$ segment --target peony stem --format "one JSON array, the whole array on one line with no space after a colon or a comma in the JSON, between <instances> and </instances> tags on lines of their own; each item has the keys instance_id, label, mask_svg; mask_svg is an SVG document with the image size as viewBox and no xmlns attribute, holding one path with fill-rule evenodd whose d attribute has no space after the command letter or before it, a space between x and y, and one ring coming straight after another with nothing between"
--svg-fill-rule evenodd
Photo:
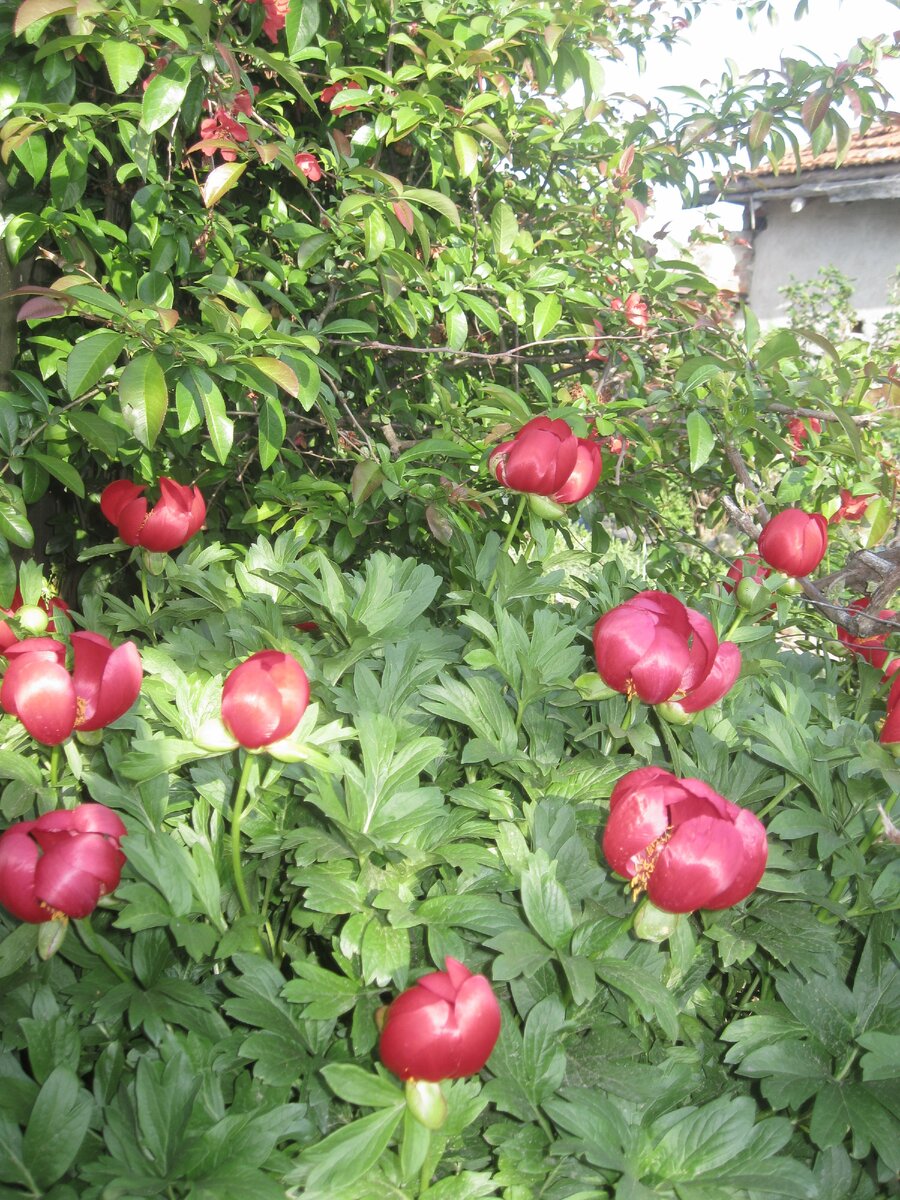
<instances>
[{"instance_id":1,"label":"peony stem","mask_svg":"<svg viewBox=\"0 0 900 1200\"><path fill-rule=\"evenodd\" d=\"M146 557L142 555L140 576L142 597L149 616L151 612L149 595L147 583L147 570Z\"/></svg>"},{"instance_id":2,"label":"peony stem","mask_svg":"<svg viewBox=\"0 0 900 1200\"><path fill-rule=\"evenodd\" d=\"M521 519L527 500L527 494L522 494L509 527L508 533L486 590L486 597L490 597L494 589L499 569L500 556L508 555L512 541Z\"/></svg>"},{"instance_id":3,"label":"peony stem","mask_svg":"<svg viewBox=\"0 0 900 1200\"><path fill-rule=\"evenodd\" d=\"M243 765L233 806L231 829L232 847L232 860L234 881L244 912L249 915L253 913L244 878L241 860L241 848L240 844L241 826L249 776L253 760L248 753L244 758Z\"/></svg>"},{"instance_id":4,"label":"peony stem","mask_svg":"<svg viewBox=\"0 0 900 1200\"><path fill-rule=\"evenodd\" d=\"M59 742L51 747L50 758L50 787L55 790L59 785L59 769L60 747Z\"/></svg>"}]
</instances>

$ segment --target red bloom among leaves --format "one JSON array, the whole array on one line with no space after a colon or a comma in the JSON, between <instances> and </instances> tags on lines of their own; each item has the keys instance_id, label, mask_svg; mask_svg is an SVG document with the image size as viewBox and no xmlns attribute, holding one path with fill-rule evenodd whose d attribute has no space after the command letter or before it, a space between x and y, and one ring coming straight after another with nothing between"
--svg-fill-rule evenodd
<instances>
[{"instance_id":1,"label":"red bloom among leaves","mask_svg":"<svg viewBox=\"0 0 900 1200\"><path fill-rule=\"evenodd\" d=\"M55 745L65 740L76 730L88 732L104 728L123 715L136 700L140 690L142 675L140 655L134 643L127 642L115 648L103 635L79 630L70 637L75 662L71 673L65 668L66 648L60 641L46 637L25 639L6 649L9 664L0 687L0 707L20 720L32 737L46 745Z\"/></svg>"},{"instance_id":2,"label":"red bloom among leaves","mask_svg":"<svg viewBox=\"0 0 900 1200\"><path fill-rule=\"evenodd\" d=\"M648 305L638 293L630 293L624 303L618 298L613 299L610 304L610 308L614 311L624 311L627 323L640 330L646 329L649 324Z\"/></svg>"},{"instance_id":3,"label":"red bloom among leaves","mask_svg":"<svg viewBox=\"0 0 900 1200\"><path fill-rule=\"evenodd\" d=\"M316 182L322 178L323 174L320 164L316 156L310 153L304 152L295 155L295 164L304 176L312 182Z\"/></svg>"},{"instance_id":4,"label":"red bloom among leaves","mask_svg":"<svg viewBox=\"0 0 900 1200\"><path fill-rule=\"evenodd\" d=\"M837 630L838 639L851 650L858 654L873 666L883 668L889 656L885 644L892 631L887 629L883 632L865 637L854 637L840 625ZM852 611L861 612L868 608L870 602L868 596L854 601L849 606ZM879 611L878 616L885 620L890 620L898 616L894 610L884 609Z\"/></svg>"},{"instance_id":5,"label":"red bloom among leaves","mask_svg":"<svg viewBox=\"0 0 900 1200\"><path fill-rule=\"evenodd\" d=\"M767 564L776 570L792 577L806 576L818 566L825 554L828 543L827 522L821 514L810 514L798 509L790 508L784 510L768 521L757 540L760 554Z\"/></svg>"},{"instance_id":6,"label":"red bloom among leaves","mask_svg":"<svg viewBox=\"0 0 900 1200\"><path fill-rule=\"evenodd\" d=\"M788 435L793 447L795 456L800 451L803 441L810 437L810 431L818 434L822 432L822 425L820 419L813 417L806 420L794 416L788 423L787 428Z\"/></svg>"},{"instance_id":7,"label":"red bloom among leaves","mask_svg":"<svg viewBox=\"0 0 900 1200\"><path fill-rule=\"evenodd\" d=\"M727 908L746 898L759 883L767 860L766 832L756 815L728 801L699 779L681 779L655 766L632 770L617 782L610 799L610 816L603 838L603 852L614 872L632 881L633 897L646 890L651 903L664 911L675 913Z\"/></svg>"},{"instance_id":8,"label":"red bloom among leaves","mask_svg":"<svg viewBox=\"0 0 900 1200\"><path fill-rule=\"evenodd\" d=\"M446 971L428 974L394 1000L387 1010L381 1035L379 1051L383 1064L399 1078L432 1081L460 1078L478 1073L488 1060L499 1035L501 1019L499 1005L489 982L483 975L474 975L462 964L450 956L445 959Z\"/></svg>"},{"instance_id":9,"label":"red bloom among leaves","mask_svg":"<svg viewBox=\"0 0 900 1200\"><path fill-rule=\"evenodd\" d=\"M146 91L151 81L166 68L169 62L169 58L165 55L160 55L156 60L151 70L142 82L142 90Z\"/></svg>"},{"instance_id":10,"label":"red bloom among leaves","mask_svg":"<svg viewBox=\"0 0 900 1200\"><path fill-rule=\"evenodd\" d=\"M262 0L265 15L262 30L272 42L276 42L281 29L285 26L287 14L291 0ZM250 4L256 0L248 0Z\"/></svg>"},{"instance_id":11,"label":"red bloom among leaves","mask_svg":"<svg viewBox=\"0 0 900 1200\"><path fill-rule=\"evenodd\" d=\"M118 480L106 487L101 496L101 509L104 515L117 529L120 537L129 545L140 546L155 552L171 551L183 545L200 530L206 515L205 501L198 488L180 484L166 476L159 479L160 499L148 513L148 501L143 494L147 488L127 480Z\"/></svg>"},{"instance_id":12,"label":"red bloom among leaves","mask_svg":"<svg viewBox=\"0 0 900 1200\"><path fill-rule=\"evenodd\" d=\"M125 857L119 847L119 840L127 831L119 816L101 804L85 803L73 809L47 813L37 819L12 825L0 837L0 904L21 920L31 923L43 923L62 916L78 919L86 917L92 912L101 896L108 894L118 886Z\"/></svg>"},{"instance_id":13,"label":"red bloom among leaves","mask_svg":"<svg viewBox=\"0 0 900 1200\"><path fill-rule=\"evenodd\" d=\"M576 437L565 420L539 417L533 419L520 429L512 440L495 447L489 458L489 464L499 482L512 490L551 498L559 504L570 504L581 500L593 490L599 480L602 468L601 451L594 441Z\"/></svg>"},{"instance_id":14,"label":"red bloom among leaves","mask_svg":"<svg viewBox=\"0 0 900 1200\"><path fill-rule=\"evenodd\" d=\"M247 141L249 135L247 130L240 122L236 121L227 109L219 104L211 116L201 120L199 131L201 142L208 142L224 140L241 143ZM237 157L236 150L215 145L201 145L201 154L212 157L218 150L225 162L235 161Z\"/></svg>"},{"instance_id":15,"label":"red bloom among leaves","mask_svg":"<svg viewBox=\"0 0 900 1200\"><path fill-rule=\"evenodd\" d=\"M270 650L256 653L231 671L223 686L221 713L223 722L234 738L247 749L257 749L270 745L287 737L294 731L307 707L309 699L309 682L303 667L291 656L282 652Z\"/></svg>"},{"instance_id":16,"label":"red bloom among leaves","mask_svg":"<svg viewBox=\"0 0 900 1200\"><path fill-rule=\"evenodd\" d=\"M661 591L644 591L604 614L594 626L593 639L598 672L609 687L653 705L673 701L686 713L698 712L716 703L730 690L740 673L741 657L738 647L732 642L719 643L711 624L701 613L686 606L674 596Z\"/></svg>"},{"instance_id":17,"label":"red bloom among leaves","mask_svg":"<svg viewBox=\"0 0 900 1200\"><path fill-rule=\"evenodd\" d=\"M848 489L840 488L840 506L829 519L828 524L836 524L843 520L854 521L862 519L871 501L876 498L877 493L858 495L852 495Z\"/></svg>"},{"instance_id":18,"label":"red bloom among leaves","mask_svg":"<svg viewBox=\"0 0 900 1200\"><path fill-rule=\"evenodd\" d=\"M351 80L343 80L326 86L320 94L319 101L324 105L330 105L335 96L346 90L361 90L359 84ZM358 107L347 102L331 107L334 112L342 111L353 112Z\"/></svg>"}]
</instances>

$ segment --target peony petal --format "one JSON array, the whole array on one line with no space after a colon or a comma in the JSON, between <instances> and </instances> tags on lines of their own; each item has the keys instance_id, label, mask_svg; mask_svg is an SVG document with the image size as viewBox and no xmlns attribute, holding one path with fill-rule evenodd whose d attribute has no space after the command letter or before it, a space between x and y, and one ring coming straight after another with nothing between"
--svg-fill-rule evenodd
<instances>
[{"instance_id":1,"label":"peony petal","mask_svg":"<svg viewBox=\"0 0 900 1200\"><path fill-rule=\"evenodd\" d=\"M29 835L35 822L22 822L8 828L0 837L0 905L20 920L32 923L42 923L50 919L51 915L47 910L41 908L34 892L34 876L39 856L38 844Z\"/></svg>"},{"instance_id":2,"label":"peony petal","mask_svg":"<svg viewBox=\"0 0 900 1200\"><path fill-rule=\"evenodd\" d=\"M41 655L29 654L15 659L7 669L0 692L0 703L6 712L18 717L32 737L46 745L56 745L71 735L75 724L76 698L72 679L65 668Z\"/></svg>"},{"instance_id":3,"label":"peony petal","mask_svg":"<svg viewBox=\"0 0 900 1200\"><path fill-rule=\"evenodd\" d=\"M152 510L141 528L137 544L153 552L168 552L181 546L186 542L190 525L190 514L178 507L164 505L161 501Z\"/></svg>"},{"instance_id":4,"label":"peony petal","mask_svg":"<svg viewBox=\"0 0 900 1200\"><path fill-rule=\"evenodd\" d=\"M54 662L61 666L65 666L66 650L62 643L51 637L25 638L7 649L7 657L11 662L26 655L35 655L48 662Z\"/></svg>"},{"instance_id":5,"label":"peony petal","mask_svg":"<svg viewBox=\"0 0 900 1200\"><path fill-rule=\"evenodd\" d=\"M575 466L563 485L552 496L555 501L562 504L576 503L585 498L597 486L602 470L602 456L599 447L591 440L578 438L577 443L577 454Z\"/></svg>"},{"instance_id":6,"label":"peony petal","mask_svg":"<svg viewBox=\"0 0 900 1200\"><path fill-rule=\"evenodd\" d=\"M206 518L207 512L206 503L198 487L192 488L193 496L190 507L189 522L187 540L193 537L201 528Z\"/></svg>"},{"instance_id":7,"label":"peony petal","mask_svg":"<svg viewBox=\"0 0 900 1200\"><path fill-rule=\"evenodd\" d=\"M46 848L39 861L35 873L35 895L50 907L76 919L83 918L92 912L104 891L111 891L118 883L124 858L103 836L90 834L69 836L50 834L49 838L60 839Z\"/></svg>"},{"instance_id":8,"label":"peony petal","mask_svg":"<svg viewBox=\"0 0 900 1200\"><path fill-rule=\"evenodd\" d=\"M58 810L45 814L37 819L35 826L39 831L58 832L98 833L118 839L126 834L126 827L116 813L103 804L89 802L77 806L71 810Z\"/></svg>"},{"instance_id":9,"label":"peony petal","mask_svg":"<svg viewBox=\"0 0 900 1200\"><path fill-rule=\"evenodd\" d=\"M563 485L575 468L578 451L577 440L568 425L562 421L547 422L552 428L537 427L538 418L526 425L516 436L506 459L505 474L508 486L514 490L539 495L551 495Z\"/></svg>"},{"instance_id":10,"label":"peony petal","mask_svg":"<svg viewBox=\"0 0 900 1200\"><path fill-rule=\"evenodd\" d=\"M820 513L810 514L798 509L789 508L782 511L768 521L758 539L759 552L768 565L792 577L806 576L818 566L824 556L828 543L827 521Z\"/></svg>"},{"instance_id":11,"label":"peony petal","mask_svg":"<svg viewBox=\"0 0 900 1200\"><path fill-rule=\"evenodd\" d=\"M701 816L685 822L677 828L663 850L650 877L647 892L650 901L664 911L674 913L689 912L708 907L715 898L725 893L735 880L741 867L743 852L743 839L731 822L707 816Z\"/></svg>"},{"instance_id":12,"label":"peony petal","mask_svg":"<svg viewBox=\"0 0 900 1200\"><path fill-rule=\"evenodd\" d=\"M83 716L77 722L77 729L88 731L104 728L119 718L132 706L140 692L143 671L139 651L134 643L126 642L112 650L104 666L93 702L94 706L90 711L86 705ZM77 672L78 652L76 648L76 667L75 671L76 691L81 699ZM78 635L72 634L73 643Z\"/></svg>"},{"instance_id":13,"label":"peony petal","mask_svg":"<svg viewBox=\"0 0 900 1200\"><path fill-rule=\"evenodd\" d=\"M453 1014L453 1006L446 1001L432 997L430 1003L419 1006L411 1011L398 1005L407 992L388 1008L380 1040L379 1053L384 1065L401 1079L413 1078L434 1081L456 1077L459 1060L459 1037L456 1028L447 1028Z\"/></svg>"},{"instance_id":14,"label":"peony petal","mask_svg":"<svg viewBox=\"0 0 900 1200\"><path fill-rule=\"evenodd\" d=\"M126 544L134 546L141 544L139 540L142 530L147 519L148 505L146 497L140 496L123 505L119 512L117 524L119 535Z\"/></svg>"},{"instance_id":15,"label":"peony petal","mask_svg":"<svg viewBox=\"0 0 900 1200\"><path fill-rule=\"evenodd\" d=\"M669 699L681 689L683 680L690 665L690 653L687 643L677 633L666 626L660 625L656 628L653 641L647 651L632 669L632 681L635 692L645 703L656 704Z\"/></svg>"},{"instance_id":16,"label":"peony petal","mask_svg":"<svg viewBox=\"0 0 900 1200\"><path fill-rule=\"evenodd\" d=\"M718 648L718 640L711 622L701 613L694 609L686 607L685 610L691 631L689 652L690 656L690 664L682 680L682 688L686 691L690 690L702 683L712 668Z\"/></svg>"},{"instance_id":17,"label":"peony petal","mask_svg":"<svg viewBox=\"0 0 900 1200\"><path fill-rule=\"evenodd\" d=\"M767 859L767 840L765 828L755 814L746 809L739 809L734 828L741 838L743 846L742 855L737 872L730 885L717 894L706 904L705 908L718 910L737 904L748 896L757 886L764 872Z\"/></svg>"},{"instance_id":18,"label":"peony petal","mask_svg":"<svg viewBox=\"0 0 900 1200\"><path fill-rule=\"evenodd\" d=\"M740 674L742 660L740 651L734 643L725 642L720 644L710 671L699 685L689 690L682 700L678 702L684 712L695 713L703 710L718 702L728 693Z\"/></svg>"},{"instance_id":19,"label":"peony petal","mask_svg":"<svg viewBox=\"0 0 900 1200\"><path fill-rule=\"evenodd\" d=\"M603 837L602 845L605 858L614 871L625 878L632 878L636 870L636 860L650 844L665 833L669 826L668 808L664 789L657 787L640 787L618 802L611 812Z\"/></svg>"},{"instance_id":20,"label":"peony petal","mask_svg":"<svg viewBox=\"0 0 900 1200\"><path fill-rule=\"evenodd\" d=\"M887 717L880 731L879 740L882 744L889 744L900 743L900 704L897 704L888 712Z\"/></svg>"},{"instance_id":21,"label":"peony petal","mask_svg":"<svg viewBox=\"0 0 900 1200\"><path fill-rule=\"evenodd\" d=\"M673 784L680 786L676 776L661 768L653 766L648 766L630 771L619 779L614 787L610 797L610 812L633 793L652 787L662 787Z\"/></svg>"},{"instance_id":22,"label":"peony petal","mask_svg":"<svg viewBox=\"0 0 900 1200\"><path fill-rule=\"evenodd\" d=\"M114 525L118 525L123 508L139 497L145 490L144 486L138 485L128 480L118 480L108 485L101 494L100 505L102 514Z\"/></svg>"},{"instance_id":23,"label":"peony petal","mask_svg":"<svg viewBox=\"0 0 900 1200\"><path fill-rule=\"evenodd\" d=\"M620 605L603 615L594 626L593 640L597 669L606 684L623 693L627 692L634 664L646 654L653 643L657 626L652 614Z\"/></svg>"},{"instance_id":24,"label":"peony petal","mask_svg":"<svg viewBox=\"0 0 900 1200\"><path fill-rule=\"evenodd\" d=\"M454 1008L455 1023L459 1038L458 1057L454 1075L449 1077L462 1077L478 1073L484 1067L498 1039L501 1025L501 1015L498 1001L488 980L482 975L472 975L460 984Z\"/></svg>"},{"instance_id":25,"label":"peony petal","mask_svg":"<svg viewBox=\"0 0 900 1200\"><path fill-rule=\"evenodd\" d=\"M257 749L279 739L276 733L281 721L282 707L280 694L268 675L259 668L236 677L239 667L229 675L223 688L221 711L223 723L235 739L246 748Z\"/></svg>"},{"instance_id":26,"label":"peony petal","mask_svg":"<svg viewBox=\"0 0 900 1200\"><path fill-rule=\"evenodd\" d=\"M456 959L451 956L445 956L446 973L454 989L459 989L468 979L472 978L472 972Z\"/></svg>"}]
</instances>

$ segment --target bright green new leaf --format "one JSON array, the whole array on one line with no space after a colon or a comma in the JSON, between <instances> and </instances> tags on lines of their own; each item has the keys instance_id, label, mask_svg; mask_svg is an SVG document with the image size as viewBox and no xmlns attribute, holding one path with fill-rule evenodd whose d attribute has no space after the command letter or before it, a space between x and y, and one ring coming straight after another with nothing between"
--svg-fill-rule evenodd
<instances>
[{"instance_id":1,"label":"bright green new leaf","mask_svg":"<svg viewBox=\"0 0 900 1200\"><path fill-rule=\"evenodd\" d=\"M119 398L122 415L133 436L148 449L152 448L162 428L168 406L168 394L164 372L155 355L150 352L137 356L128 363L121 375L119 385Z\"/></svg>"}]
</instances>

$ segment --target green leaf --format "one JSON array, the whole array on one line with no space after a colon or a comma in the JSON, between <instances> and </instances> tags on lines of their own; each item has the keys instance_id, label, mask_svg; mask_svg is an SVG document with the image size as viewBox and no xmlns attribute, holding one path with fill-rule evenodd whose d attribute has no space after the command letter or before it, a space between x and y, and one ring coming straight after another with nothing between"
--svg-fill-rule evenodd
<instances>
[{"instance_id":1,"label":"green leaf","mask_svg":"<svg viewBox=\"0 0 900 1200\"><path fill-rule=\"evenodd\" d=\"M545 943L556 949L564 949L568 943L574 924L571 908L565 892L555 877L556 871L545 852L541 851L534 856L523 873L521 881L521 891L522 905L529 922Z\"/></svg>"},{"instance_id":2,"label":"green leaf","mask_svg":"<svg viewBox=\"0 0 900 1200\"><path fill-rule=\"evenodd\" d=\"M455 155L461 174L466 177L472 177L477 171L480 155L480 150L477 140L469 134L461 130L455 130L453 134L453 143Z\"/></svg>"},{"instance_id":3,"label":"green leaf","mask_svg":"<svg viewBox=\"0 0 900 1200\"><path fill-rule=\"evenodd\" d=\"M417 202L435 210L452 222L458 229L462 225L457 207L447 196L442 193L427 189L418 188L406 189L402 192L401 198L407 201Z\"/></svg>"},{"instance_id":4,"label":"green leaf","mask_svg":"<svg viewBox=\"0 0 900 1200\"><path fill-rule=\"evenodd\" d=\"M0 941L0 979L15 973L26 963L37 948L38 933L39 925L22 923Z\"/></svg>"},{"instance_id":5,"label":"green leaf","mask_svg":"<svg viewBox=\"0 0 900 1200\"><path fill-rule=\"evenodd\" d=\"M465 345L468 334L468 324L465 312L457 306L450 309L446 315L447 342L448 346L455 350L461 350Z\"/></svg>"},{"instance_id":6,"label":"green leaf","mask_svg":"<svg viewBox=\"0 0 900 1200\"><path fill-rule=\"evenodd\" d=\"M565 1022L565 1011L561 1002L555 995L540 1000L531 1010L526 1019L522 1042L521 1071L524 1090L534 1105L540 1105L555 1092L564 1079L566 1067L566 1055L560 1043L560 1033Z\"/></svg>"},{"instance_id":7,"label":"green leaf","mask_svg":"<svg viewBox=\"0 0 900 1200\"><path fill-rule=\"evenodd\" d=\"M93 1102L90 1096L80 1085L78 1078L69 1067L59 1066L53 1070L43 1085L32 1110L24 1136L23 1145L25 1161L36 1183L43 1188L48 1188L64 1175L75 1159L87 1132L93 1114Z\"/></svg>"},{"instance_id":8,"label":"green leaf","mask_svg":"<svg viewBox=\"0 0 900 1200\"><path fill-rule=\"evenodd\" d=\"M220 463L224 464L229 456L233 442L234 432L234 422L226 414L224 398L221 391L213 378L201 368L192 365L185 372L176 386L176 395L178 387L185 387L190 393L196 406L203 412L215 455Z\"/></svg>"},{"instance_id":9,"label":"green leaf","mask_svg":"<svg viewBox=\"0 0 900 1200\"><path fill-rule=\"evenodd\" d=\"M246 360L247 365L257 370L294 398L298 396L298 381L294 370L286 364L273 357L255 357Z\"/></svg>"},{"instance_id":10,"label":"green leaf","mask_svg":"<svg viewBox=\"0 0 900 1200\"><path fill-rule=\"evenodd\" d=\"M234 188L247 167L247 162L233 161L221 164L211 171L201 186L201 195L204 205L208 208L213 207L223 195Z\"/></svg>"},{"instance_id":11,"label":"green leaf","mask_svg":"<svg viewBox=\"0 0 900 1200\"><path fill-rule=\"evenodd\" d=\"M191 57L182 55L174 58L168 63L163 71L150 80L144 93L142 103L141 128L150 134L172 120L181 109L188 88L195 59Z\"/></svg>"},{"instance_id":12,"label":"green leaf","mask_svg":"<svg viewBox=\"0 0 900 1200\"><path fill-rule=\"evenodd\" d=\"M372 1168L387 1147L405 1111L405 1101L401 1100L397 1105L369 1115L337 1130L316 1145L303 1151L300 1161L312 1167L305 1182L309 1188L324 1191L348 1187Z\"/></svg>"},{"instance_id":13,"label":"green leaf","mask_svg":"<svg viewBox=\"0 0 900 1200\"><path fill-rule=\"evenodd\" d=\"M664 1033L673 1041L679 1036L678 1013L671 995L665 987L649 972L629 961L605 957L596 962L596 971L600 978L609 985L634 1000L643 1019L656 1019Z\"/></svg>"},{"instance_id":14,"label":"green leaf","mask_svg":"<svg viewBox=\"0 0 900 1200\"><path fill-rule=\"evenodd\" d=\"M65 13L73 13L76 5L70 0L26 0L17 8L13 29L14 35L19 35L33 24L48 17Z\"/></svg>"},{"instance_id":15,"label":"green leaf","mask_svg":"<svg viewBox=\"0 0 900 1200\"><path fill-rule=\"evenodd\" d=\"M495 251L499 257L508 255L519 233L518 223L514 211L508 203L501 200L493 208L490 221L491 235Z\"/></svg>"},{"instance_id":16,"label":"green leaf","mask_svg":"<svg viewBox=\"0 0 900 1200\"><path fill-rule=\"evenodd\" d=\"M261 467L266 470L274 463L283 444L286 434L286 421L280 404L269 396L265 396L258 415L259 458Z\"/></svg>"},{"instance_id":17,"label":"green leaf","mask_svg":"<svg viewBox=\"0 0 900 1200\"><path fill-rule=\"evenodd\" d=\"M365 261L373 261L379 258L384 250L387 242L388 227L381 212L374 208L366 216L363 223L364 239L364 251Z\"/></svg>"},{"instance_id":18,"label":"green leaf","mask_svg":"<svg viewBox=\"0 0 900 1200\"><path fill-rule=\"evenodd\" d=\"M285 31L289 57L293 59L312 41L318 30L320 17L318 0L291 0L286 15Z\"/></svg>"},{"instance_id":19,"label":"green leaf","mask_svg":"<svg viewBox=\"0 0 900 1200\"><path fill-rule=\"evenodd\" d=\"M779 330L767 339L759 349L757 355L757 362L760 370L766 370L781 359L787 357L802 357L802 351L796 338L792 333L785 330Z\"/></svg>"},{"instance_id":20,"label":"green leaf","mask_svg":"<svg viewBox=\"0 0 900 1200\"><path fill-rule=\"evenodd\" d=\"M100 330L89 334L79 340L72 348L66 361L65 376L66 388L71 398L76 399L94 386L110 367L116 362L126 343L126 336L107 330Z\"/></svg>"},{"instance_id":21,"label":"green leaf","mask_svg":"<svg viewBox=\"0 0 900 1200\"><path fill-rule=\"evenodd\" d=\"M84 483L80 472L68 462L34 450L28 450L27 459L35 462L77 496L84 499L85 493Z\"/></svg>"},{"instance_id":22,"label":"green leaf","mask_svg":"<svg viewBox=\"0 0 900 1200\"><path fill-rule=\"evenodd\" d=\"M713 432L707 421L700 412L693 410L688 414L686 423L688 435L690 459L690 469L692 473L700 469L709 459L715 444L715 440Z\"/></svg>"},{"instance_id":23,"label":"green leaf","mask_svg":"<svg viewBox=\"0 0 900 1200\"><path fill-rule=\"evenodd\" d=\"M139 46L127 41L106 38L100 42L100 52L106 65L114 91L118 94L125 92L137 78L145 62L144 53Z\"/></svg>"},{"instance_id":24,"label":"green leaf","mask_svg":"<svg viewBox=\"0 0 900 1200\"><path fill-rule=\"evenodd\" d=\"M538 303L535 309L532 324L534 339L539 342L556 326L562 316L562 308L560 302L554 294L548 294Z\"/></svg>"},{"instance_id":25,"label":"green leaf","mask_svg":"<svg viewBox=\"0 0 900 1200\"><path fill-rule=\"evenodd\" d=\"M168 394L164 373L154 353L145 353L134 358L125 367L119 380L119 399L123 418L132 435L147 449L152 449L163 426L168 406Z\"/></svg>"},{"instance_id":26,"label":"green leaf","mask_svg":"<svg viewBox=\"0 0 900 1200\"><path fill-rule=\"evenodd\" d=\"M321 1072L332 1091L341 1099L355 1105L374 1107L391 1107L403 1101L403 1093L396 1083L351 1064L334 1063L323 1067Z\"/></svg>"},{"instance_id":27,"label":"green leaf","mask_svg":"<svg viewBox=\"0 0 900 1200\"><path fill-rule=\"evenodd\" d=\"M30 523L22 511L15 505L8 501L0 499L0 536L5 538L14 545L24 549L31 549L34 545L34 532Z\"/></svg>"},{"instance_id":28,"label":"green leaf","mask_svg":"<svg viewBox=\"0 0 900 1200\"><path fill-rule=\"evenodd\" d=\"M42 785L42 775L37 763L20 752L0 750L0 779L13 779L27 784L35 789L39 789Z\"/></svg>"}]
</instances>

